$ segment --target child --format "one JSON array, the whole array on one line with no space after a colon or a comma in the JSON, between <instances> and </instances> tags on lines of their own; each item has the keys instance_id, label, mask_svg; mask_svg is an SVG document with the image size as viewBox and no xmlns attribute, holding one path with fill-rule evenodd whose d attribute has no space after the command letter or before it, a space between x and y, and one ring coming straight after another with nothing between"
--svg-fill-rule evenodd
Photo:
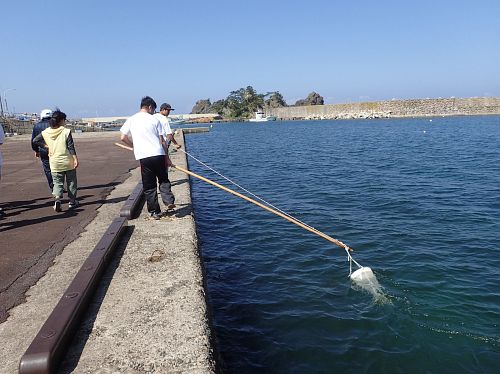
<instances>
[{"instance_id":1,"label":"child","mask_svg":"<svg viewBox=\"0 0 500 374\"><path fill-rule=\"evenodd\" d=\"M33 139L33 144L48 148L49 154L49 161L54 185L52 193L55 199L54 210L59 213L62 210L61 201L63 193L64 180L66 180L69 201L69 209L74 209L80 205L76 199L77 191L77 180L76 169L79 165L70 129L65 128L66 114L57 109L53 113L50 122L50 127L46 129Z\"/></svg>"}]
</instances>

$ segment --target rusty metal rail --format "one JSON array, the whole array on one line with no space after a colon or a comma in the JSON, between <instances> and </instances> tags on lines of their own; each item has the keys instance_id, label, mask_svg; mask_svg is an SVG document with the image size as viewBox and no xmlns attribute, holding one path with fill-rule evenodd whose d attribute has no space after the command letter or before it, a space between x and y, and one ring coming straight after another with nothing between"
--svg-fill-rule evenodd
<instances>
[{"instance_id":1,"label":"rusty metal rail","mask_svg":"<svg viewBox=\"0 0 500 374\"><path fill-rule=\"evenodd\" d=\"M127 225L127 220L136 218L142 206L144 199L142 182L139 182L121 208L118 218L114 219L100 240L87 258L67 289L22 357L19 364L19 374L46 374L55 372L63 359L71 339L78 328L78 324L87 307L112 256L123 232Z\"/></svg>"},{"instance_id":2,"label":"rusty metal rail","mask_svg":"<svg viewBox=\"0 0 500 374\"><path fill-rule=\"evenodd\" d=\"M120 217L125 217L129 219L132 219L136 217L139 210L143 201L143 187L142 182L139 182L132 192L127 200L122 207L120 211Z\"/></svg>"},{"instance_id":3,"label":"rusty metal rail","mask_svg":"<svg viewBox=\"0 0 500 374\"><path fill-rule=\"evenodd\" d=\"M86 260L46 321L20 360L19 373L42 374L55 372L68 346L68 342L77 328L79 320L86 308L112 255L121 236L127 225L127 217L119 217L114 220Z\"/></svg>"}]
</instances>

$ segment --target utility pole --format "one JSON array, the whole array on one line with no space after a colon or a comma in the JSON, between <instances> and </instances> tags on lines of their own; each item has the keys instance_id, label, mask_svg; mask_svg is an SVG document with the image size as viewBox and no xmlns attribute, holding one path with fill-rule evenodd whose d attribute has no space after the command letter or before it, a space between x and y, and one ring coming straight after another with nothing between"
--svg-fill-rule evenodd
<instances>
[{"instance_id":1,"label":"utility pole","mask_svg":"<svg viewBox=\"0 0 500 374\"><path fill-rule=\"evenodd\" d=\"M4 89L2 96L5 102L5 104L6 116L8 113L8 108L6 94L9 91L17 90L14 88L9 88L5 90ZM2 108L2 116L3 114L3 106ZM0 103L1 105L1 101L0 99Z\"/></svg>"}]
</instances>

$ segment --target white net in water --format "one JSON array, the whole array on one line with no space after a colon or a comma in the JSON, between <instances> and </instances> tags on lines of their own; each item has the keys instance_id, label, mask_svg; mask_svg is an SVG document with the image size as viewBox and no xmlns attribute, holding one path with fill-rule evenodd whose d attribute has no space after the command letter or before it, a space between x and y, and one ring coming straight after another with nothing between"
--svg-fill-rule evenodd
<instances>
[{"instance_id":1,"label":"white net in water","mask_svg":"<svg viewBox=\"0 0 500 374\"><path fill-rule=\"evenodd\" d=\"M355 285L367 292L371 294L374 298L376 302L386 302L388 301L383 291L383 289L370 267L361 267L354 272L349 276Z\"/></svg>"}]
</instances>

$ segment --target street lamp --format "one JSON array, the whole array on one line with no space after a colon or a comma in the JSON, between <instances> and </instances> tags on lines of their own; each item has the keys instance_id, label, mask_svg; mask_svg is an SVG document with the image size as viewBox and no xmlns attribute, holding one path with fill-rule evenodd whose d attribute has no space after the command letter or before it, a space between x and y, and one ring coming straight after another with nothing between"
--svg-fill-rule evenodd
<instances>
[{"instance_id":1,"label":"street lamp","mask_svg":"<svg viewBox=\"0 0 500 374\"><path fill-rule=\"evenodd\" d=\"M5 90L4 89L2 96L4 100L5 103L6 113L10 112L8 110L7 98L6 97L6 92L16 90L15 88L9 88ZM3 107L2 109L2 116L3 114ZM0 99L1 101L1 97Z\"/></svg>"}]
</instances>

